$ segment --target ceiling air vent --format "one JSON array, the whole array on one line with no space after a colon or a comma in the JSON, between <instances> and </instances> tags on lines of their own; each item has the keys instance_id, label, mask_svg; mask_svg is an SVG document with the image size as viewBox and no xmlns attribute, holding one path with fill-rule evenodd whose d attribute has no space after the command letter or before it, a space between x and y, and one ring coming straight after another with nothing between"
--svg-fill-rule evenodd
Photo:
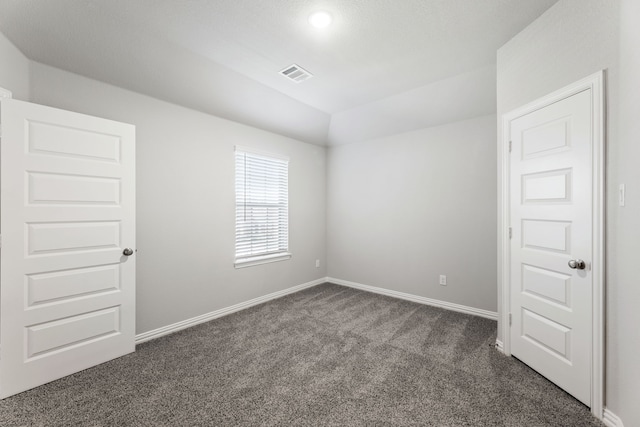
<instances>
[{"instance_id":1,"label":"ceiling air vent","mask_svg":"<svg viewBox=\"0 0 640 427\"><path fill-rule=\"evenodd\" d=\"M289 79L297 83L299 83L312 77L312 74L295 64L293 64L280 71L280 73Z\"/></svg>"}]
</instances>

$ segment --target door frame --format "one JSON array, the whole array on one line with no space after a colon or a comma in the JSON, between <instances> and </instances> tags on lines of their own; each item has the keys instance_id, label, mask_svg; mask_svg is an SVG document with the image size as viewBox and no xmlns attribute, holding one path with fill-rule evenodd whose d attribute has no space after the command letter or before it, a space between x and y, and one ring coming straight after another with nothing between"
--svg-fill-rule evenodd
<instances>
[{"instance_id":1,"label":"door frame","mask_svg":"<svg viewBox=\"0 0 640 427\"><path fill-rule=\"evenodd\" d=\"M499 318L502 342L499 337L495 345L506 355L511 357L511 348L509 316L511 310L510 255L510 145L511 121L583 91L591 89L592 115L592 216L593 220L592 229L593 240L592 245L593 258L591 264L593 283L592 294L591 413L599 419L603 419L604 403L604 385L605 293L605 208L606 204L605 181L605 70L598 72L503 115L501 124L502 134L498 141L499 192L498 205L498 282L500 302L499 306L500 312Z\"/></svg>"},{"instance_id":2,"label":"door frame","mask_svg":"<svg viewBox=\"0 0 640 427\"><path fill-rule=\"evenodd\" d=\"M12 92L4 88L0 87L0 98L12 98Z\"/></svg>"},{"instance_id":3,"label":"door frame","mask_svg":"<svg viewBox=\"0 0 640 427\"><path fill-rule=\"evenodd\" d=\"M13 99L13 96L11 91L2 87L0 87L0 99ZM2 128L2 124L0 121L0 140L1 142ZM0 230L0 251L2 246L1 241L1 236L2 230ZM2 284L0 281L0 286L1 288ZM1 340L0 338L0 342L1 344Z\"/></svg>"}]
</instances>

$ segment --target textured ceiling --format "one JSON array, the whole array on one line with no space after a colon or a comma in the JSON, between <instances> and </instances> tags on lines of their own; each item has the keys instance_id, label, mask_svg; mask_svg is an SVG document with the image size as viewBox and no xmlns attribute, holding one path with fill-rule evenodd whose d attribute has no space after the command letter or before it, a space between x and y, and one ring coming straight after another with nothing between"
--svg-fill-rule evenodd
<instances>
[{"instance_id":1,"label":"textured ceiling","mask_svg":"<svg viewBox=\"0 0 640 427\"><path fill-rule=\"evenodd\" d=\"M30 59L193 108L234 119L235 111L229 112L208 98L219 96L227 102L240 102L227 88L245 87L240 100L246 102L253 87L259 93L258 104L269 98L278 99L283 106L291 98L305 105L305 120L325 122L330 114L349 109L495 63L496 50L558 0L122 0L0 0L0 30ZM314 74L313 78L299 84L291 83L277 72L294 62ZM323 30L312 28L306 20L313 10L328 10L334 17L334 24Z\"/></svg>"}]
</instances>

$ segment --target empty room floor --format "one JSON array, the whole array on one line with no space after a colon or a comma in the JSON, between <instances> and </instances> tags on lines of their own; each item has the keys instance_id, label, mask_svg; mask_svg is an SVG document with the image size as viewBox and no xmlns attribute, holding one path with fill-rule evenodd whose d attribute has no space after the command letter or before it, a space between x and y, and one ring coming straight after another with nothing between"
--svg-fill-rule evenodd
<instances>
[{"instance_id":1,"label":"empty room floor","mask_svg":"<svg viewBox=\"0 0 640 427\"><path fill-rule=\"evenodd\" d=\"M504 356L493 347L497 335L495 321L325 283L137 346L137 352L20 394L0 402L0 426L153 426L310 425L355 426L373 425L474 426L601 426L585 406L515 359Z\"/></svg>"}]
</instances>

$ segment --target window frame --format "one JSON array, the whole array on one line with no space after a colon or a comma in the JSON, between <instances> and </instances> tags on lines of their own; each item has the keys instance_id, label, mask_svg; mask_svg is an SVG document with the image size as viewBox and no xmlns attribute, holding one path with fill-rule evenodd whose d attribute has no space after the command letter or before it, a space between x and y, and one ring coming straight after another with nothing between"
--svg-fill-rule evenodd
<instances>
[{"instance_id":1,"label":"window frame","mask_svg":"<svg viewBox=\"0 0 640 427\"><path fill-rule=\"evenodd\" d=\"M235 235L234 268L241 268L287 260L292 257L289 245L289 187L288 183L289 163L289 157L241 146L235 146L234 158L235 228L234 237ZM266 191L270 190L278 194L279 203L264 203L254 202L254 207L267 209L270 207L279 210L276 221L278 232L276 240L278 246L282 246L284 240L284 246L281 250L259 253L240 254L238 245L240 238L241 228L247 228L246 224L241 225L239 217L247 213L247 169L239 170L238 164L240 155L244 155L245 163L248 155L254 165L260 161L279 162L280 169L284 165L284 173L276 167L271 169L267 168L266 173L277 174L279 181L268 188L262 188ZM283 231L281 218L283 208L285 218ZM269 219L260 225L269 224ZM238 182L241 177L243 182ZM280 180L284 179L284 183Z\"/></svg>"}]
</instances>

